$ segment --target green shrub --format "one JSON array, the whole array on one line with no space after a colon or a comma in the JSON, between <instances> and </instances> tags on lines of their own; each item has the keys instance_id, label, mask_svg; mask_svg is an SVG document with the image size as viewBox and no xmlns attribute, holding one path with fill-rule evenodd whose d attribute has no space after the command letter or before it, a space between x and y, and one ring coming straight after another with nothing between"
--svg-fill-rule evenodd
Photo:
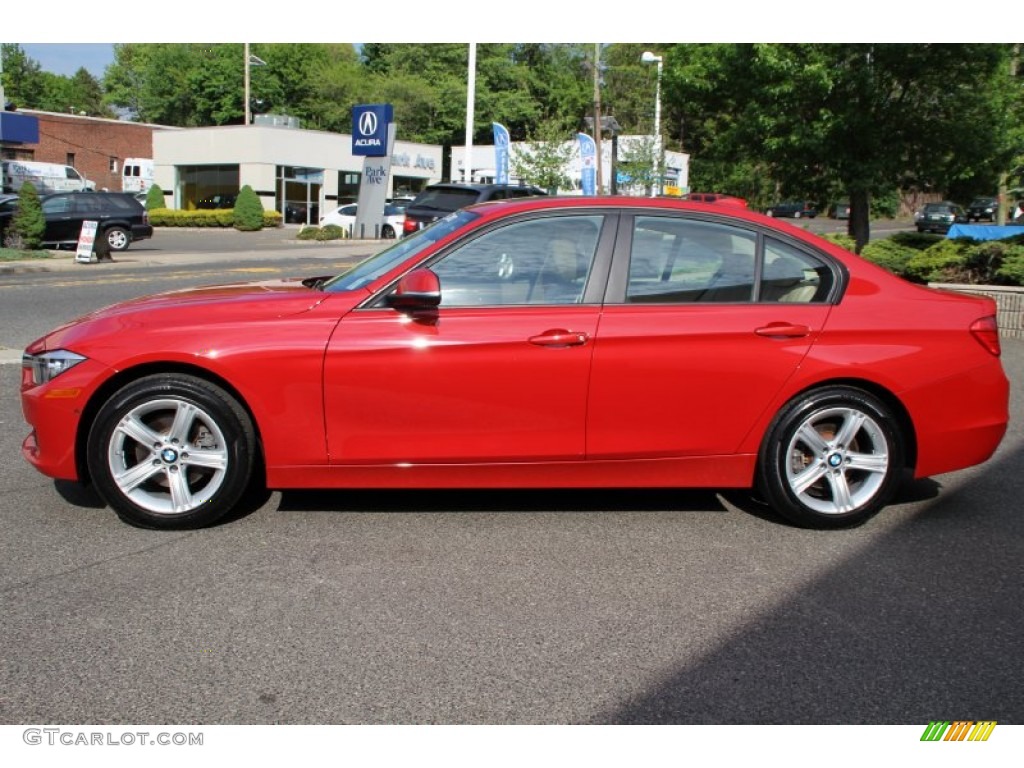
<instances>
[{"instance_id":1,"label":"green shrub","mask_svg":"<svg viewBox=\"0 0 1024 768\"><path fill-rule=\"evenodd\" d=\"M996 274L1001 283L1011 285L1024 285L1024 249L1017 247L1012 252L1007 254L1001 266L997 269Z\"/></svg>"},{"instance_id":2,"label":"green shrub","mask_svg":"<svg viewBox=\"0 0 1024 768\"><path fill-rule=\"evenodd\" d=\"M165 207L164 196L162 189L154 183L147 192L144 208L148 211L156 209L160 209Z\"/></svg>"},{"instance_id":3,"label":"green shrub","mask_svg":"<svg viewBox=\"0 0 1024 768\"><path fill-rule=\"evenodd\" d=\"M902 277L907 277L906 270L908 261L919 252L915 249L901 244L894 238L889 238L884 240L871 241L863 248L860 255L867 260L878 265L891 272Z\"/></svg>"},{"instance_id":4,"label":"green shrub","mask_svg":"<svg viewBox=\"0 0 1024 768\"><path fill-rule=\"evenodd\" d=\"M42 239L45 232L46 222L35 186L31 182L27 182L21 187L17 209L13 214L9 230L8 239L13 247L29 250L41 250Z\"/></svg>"},{"instance_id":5,"label":"green shrub","mask_svg":"<svg viewBox=\"0 0 1024 768\"><path fill-rule=\"evenodd\" d=\"M932 233L914 232L898 232L893 234L889 239L898 245L920 251L927 249L933 245L946 239L944 236Z\"/></svg>"},{"instance_id":6,"label":"green shrub","mask_svg":"<svg viewBox=\"0 0 1024 768\"><path fill-rule=\"evenodd\" d=\"M263 206L257 195L249 185L245 185L241 189L235 202L234 215L234 227L241 231L257 231L263 228Z\"/></svg>"},{"instance_id":7,"label":"green shrub","mask_svg":"<svg viewBox=\"0 0 1024 768\"><path fill-rule=\"evenodd\" d=\"M263 224L264 228L280 228L283 224L283 218L280 212L273 210L264 210L263 215Z\"/></svg>"},{"instance_id":8,"label":"green shrub","mask_svg":"<svg viewBox=\"0 0 1024 768\"><path fill-rule=\"evenodd\" d=\"M856 246L855 239L847 234L841 233L826 233L820 236L826 240L834 244L851 252L855 252Z\"/></svg>"},{"instance_id":9,"label":"green shrub","mask_svg":"<svg viewBox=\"0 0 1024 768\"><path fill-rule=\"evenodd\" d=\"M328 241L347 238L347 234L346 230L339 226L333 224L329 224L321 228L314 225L306 225L301 228L297 236L298 240L305 240Z\"/></svg>"},{"instance_id":10,"label":"green shrub","mask_svg":"<svg viewBox=\"0 0 1024 768\"><path fill-rule=\"evenodd\" d=\"M955 240L943 239L923 251L915 252L906 263L906 277L919 282L968 283L968 276L966 251L975 240L960 238Z\"/></svg>"}]
</instances>

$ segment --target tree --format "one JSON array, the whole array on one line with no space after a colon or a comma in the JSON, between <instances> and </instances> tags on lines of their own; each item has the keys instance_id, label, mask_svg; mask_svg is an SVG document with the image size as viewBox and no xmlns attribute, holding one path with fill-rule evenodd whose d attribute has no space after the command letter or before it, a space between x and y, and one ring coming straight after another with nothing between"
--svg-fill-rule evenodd
<instances>
[{"instance_id":1,"label":"tree","mask_svg":"<svg viewBox=\"0 0 1024 768\"><path fill-rule=\"evenodd\" d=\"M256 231L263 228L263 207L258 197L250 185L245 185L239 192L234 209L234 227L241 231Z\"/></svg>"},{"instance_id":2,"label":"tree","mask_svg":"<svg viewBox=\"0 0 1024 768\"><path fill-rule=\"evenodd\" d=\"M705 150L718 163L733 162L769 179L777 195L821 199L832 190L843 190L852 203L849 230L860 248L868 241L870 198L899 184L944 190L967 179L985 177L993 188L998 170L1010 162L1011 126L1019 123L1019 87L1009 80L1007 60L1011 46L1002 44L717 44L705 46L677 46L669 51L665 95L674 108L697 116L687 120L695 145L694 162L697 166Z\"/></svg>"},{"instance_id":3,"label":"tree","mask_svg":"<svg viewBox=\"0 0 1024 768\"><path fill-rule=\"evenodd\" d=\"M538 127L525 147L512 150L510 157L510 174L525 183L547 190L549 194L555 194L561 189L572 189L572 183L564 170L574 151L569 132L564 129L558 122L548 122Z\"/></svg>"},{"instance_id":4,"label":"tree","mask_svg":"<svg viewBox=\"0 0 1024 768\"><path fill-rule=\"evenodd\" d=\"M42 99L44 88L43 74L40 65L26 54L18 44L2 43L3 71L2 75L5 98L19 107L28 108L37 108Z\"/></svg>"}]
</instances>

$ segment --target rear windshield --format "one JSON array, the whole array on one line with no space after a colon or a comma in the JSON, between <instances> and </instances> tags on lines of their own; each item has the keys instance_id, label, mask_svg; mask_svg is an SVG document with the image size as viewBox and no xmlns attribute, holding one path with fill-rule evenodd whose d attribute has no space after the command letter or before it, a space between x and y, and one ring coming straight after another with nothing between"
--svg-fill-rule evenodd
<instances>
[{"instance_id":1,"label":"rear windshield","mask_svg":"<svg viewBox=\"0 0 1024 768\"><path fill-rule=\"evenodd\" d=\"M409 207L414 208L425 208L437 211L454 211L475 203L479 198L480 193L476 190L472 189L446 188L424 190Z\"/></svg>"}]
</instances>

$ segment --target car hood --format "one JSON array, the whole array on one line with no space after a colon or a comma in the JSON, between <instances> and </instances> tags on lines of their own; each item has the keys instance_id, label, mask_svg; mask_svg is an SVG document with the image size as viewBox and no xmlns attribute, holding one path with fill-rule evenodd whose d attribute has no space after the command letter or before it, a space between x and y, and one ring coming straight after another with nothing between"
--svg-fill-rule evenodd
<instances>
[{"instance_id":1,"label":"car hood","mask_svg":"<svg viewBox=\"0 0 1024 768\"><path fill-rule=\"evenodd\" d=\"M254 323L309 313L328 301L332 306L332 315L338 318L366 297L365 291L326 293L312 287L318 278L294 278L218 285L178 290L145 296L105 307L64 324L30 346L30 350L72 348L85 341L114 333L154 329L164 334L176 331L188 333L195 329L220 324Z\"/></svg>"}]
</instances>

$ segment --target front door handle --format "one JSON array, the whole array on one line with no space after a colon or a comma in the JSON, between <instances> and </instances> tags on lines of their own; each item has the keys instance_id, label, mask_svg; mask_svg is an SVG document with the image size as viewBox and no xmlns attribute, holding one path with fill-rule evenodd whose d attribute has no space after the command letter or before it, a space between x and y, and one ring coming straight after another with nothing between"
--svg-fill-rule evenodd
<instances>
[{"instance_id":1,"label":"front door handle","mask_svg":"<svg viewBox=\"0 0 1024 768\"><path fill-rule=\"evenodd\" d=\"M562 347L579 346L583 345L588 341L589 337L586 333L580 332L575 332L563 329L551 329L540 334L533 336L528 339L530 343L538 346L553 347Z\"/></svg>"},{"instance_id":2,"label":"front door handle","mask_svg":"<svg viewBox=\"0 0 1024 768\"><path fill-rule=\"evenodd\" d=\"M768 337L799 338L809 335L810 329L805 325L785 323L772 323L754 330L757 335Z\"/></svg>"}]
</instances>

